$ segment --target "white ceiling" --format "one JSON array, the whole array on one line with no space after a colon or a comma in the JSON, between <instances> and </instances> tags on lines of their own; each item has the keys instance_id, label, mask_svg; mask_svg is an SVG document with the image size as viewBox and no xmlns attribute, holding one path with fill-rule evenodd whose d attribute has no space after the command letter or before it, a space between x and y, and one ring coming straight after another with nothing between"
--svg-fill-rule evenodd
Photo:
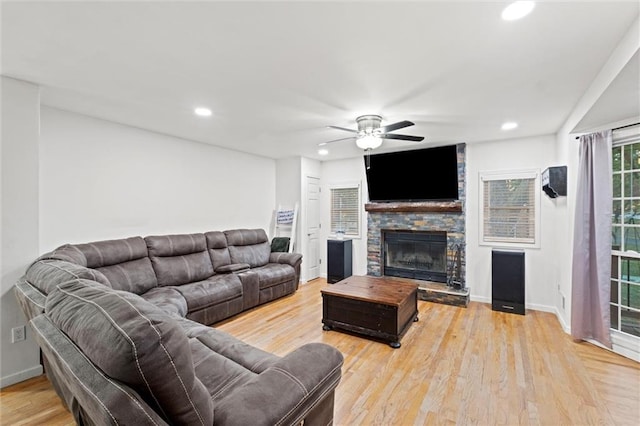
<instances>
[{"instance_id":1,"label":"white ceiling","mask_svg":"<svg viewBox=\"0 0 640 426\"><path fill-rule=\"evenodd\" d=\"M637 16L640 6L638 1L539 2L531 14L520 21L505 22L499 16L507 2L298 2L2 2L2 74L40 84L43 104L166 134L274 158L297 155L331 159L361 155L352 141L331 144L329 157L317 156L318 143L349 135L326 127L332 125L354 128L357 115L375 113L383 115L383 125L404 119L416 122L415 126L395 132L426 136L422 144L385 140L383 149L401 149L556 133ZM627 79L617 85L638 91L638 64L619 76ZM195 106L209 106L214 116L204 119L192 115ZM503 121L517 121L521 127L508 133L500 130Z\"/></svg>"}]
</instances>

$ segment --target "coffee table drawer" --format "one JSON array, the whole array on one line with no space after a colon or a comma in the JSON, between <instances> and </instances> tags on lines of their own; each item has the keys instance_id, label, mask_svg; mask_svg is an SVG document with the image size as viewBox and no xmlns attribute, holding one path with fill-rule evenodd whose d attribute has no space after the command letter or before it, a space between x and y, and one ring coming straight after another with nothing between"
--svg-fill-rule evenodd
<instances>
[{"instance_id":1,"label":"coffee table drawer","mask_svg":"<svg viewBox=\"0 0 640 426\"><path fill-rule=\"evenodd\" d=\"M324 300L323 307L323 318L327 320L334 321L368 329L392 334L397 332L397 308L392 306L381 304L342 298L329 295L323 295Z\"/></svg>"}]
</instances>

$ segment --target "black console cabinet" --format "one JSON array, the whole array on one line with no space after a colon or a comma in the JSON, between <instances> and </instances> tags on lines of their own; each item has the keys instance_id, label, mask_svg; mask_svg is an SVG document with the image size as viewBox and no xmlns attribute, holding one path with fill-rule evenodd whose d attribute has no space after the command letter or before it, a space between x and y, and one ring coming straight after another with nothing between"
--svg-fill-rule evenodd
<instances>
[{"instance_id":1,"label":"black console cabinet","mask_svg":"<svg viewBox=\"0 0 640 426\"><path fill-rule=\"evenodd\" d=\"M327 283L335 283L352 275L352 240L328 240L327 255Z\"/></svg>"},{"instance_id":2,"label":"black console cabinet","mask_svg":"<svg viewBox=\"0 0 640 426\"><path fill-rule=\"evenodd\" d=\"M525 256L524 252L513 252L492 250L492 310L521 314L525 315Z\"/></svg>"}]
</instances>

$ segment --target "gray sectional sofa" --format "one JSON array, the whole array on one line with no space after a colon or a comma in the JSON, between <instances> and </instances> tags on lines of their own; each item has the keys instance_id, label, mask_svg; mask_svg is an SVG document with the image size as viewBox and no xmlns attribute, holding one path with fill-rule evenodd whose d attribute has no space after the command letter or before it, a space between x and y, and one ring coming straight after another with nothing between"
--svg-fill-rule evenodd
<instances>
[{"instance_id":1,"label":"gray sectional sofa","mask_svg":"<svg viewBox=\"0 0 640 426\"><path fill-rule=\"evenodd\" d=\"M342 356L336 349L321 343L307 344L281 358L251 346L221 331L206 326L296 291L300 274L301 255L293 253L272 253L264 230L241 229L220 232L142 237L63 246L37 259L16 286L16 295L33 328L35 337L42 350L47 376L79 424L131 424L284 425L288 424L323 425L332 424L334 391L341 377Z\"/></svg>"}]
</instances>

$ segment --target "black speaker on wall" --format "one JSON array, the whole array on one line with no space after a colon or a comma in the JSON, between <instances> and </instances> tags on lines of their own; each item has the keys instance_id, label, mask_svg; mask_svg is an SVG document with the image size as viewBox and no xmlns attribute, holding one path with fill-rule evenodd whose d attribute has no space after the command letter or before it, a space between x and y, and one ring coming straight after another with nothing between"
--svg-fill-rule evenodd
<instances>
[{"instance_id":1,"label":"black speaker on wall","mask_svg":"<svg viewBox=\"0 0 640 426\"><path fill-rule=\"evenodd\" d=\"M525 253L523 252L492 250L492 309L496 311L501 311L525 315Z\"/></svg>"}]
</instances>

